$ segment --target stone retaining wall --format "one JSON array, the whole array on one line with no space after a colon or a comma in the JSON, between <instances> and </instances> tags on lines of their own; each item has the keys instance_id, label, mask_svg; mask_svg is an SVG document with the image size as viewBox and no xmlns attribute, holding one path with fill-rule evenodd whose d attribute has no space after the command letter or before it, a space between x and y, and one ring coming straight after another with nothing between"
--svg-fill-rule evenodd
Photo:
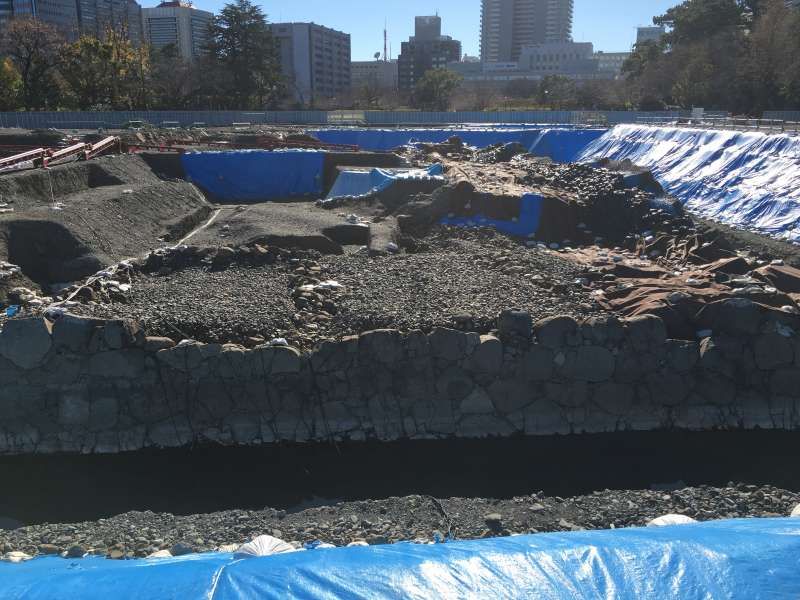
<instances>
[{"instance_id":1,"label":"stone retaining wall","mask_svg":"<svg viewBox=\"0 0 800 600\"><path fill-rule=\"evenodd\" d=\"M560 434L627 430L741 428L796 429L800 424L800 347L791 322L759 310L754 304L732 300L717 330L700 341L668 340L662 320L649 315L622 322L610 317L579 323L566 316L531 324L528 314L509 312L498 318L498 337L439 328L430 333L377 330L323 345L306 356L289 347L245 348L187 343L176 346L169 339L145 338L134 323L63 317L52 324L42 319L9 320L0 334L0 454L77 452L111 453L208 441L226 444L252 444L377 438L382 440Z\"/></svg>"}]
</instances>

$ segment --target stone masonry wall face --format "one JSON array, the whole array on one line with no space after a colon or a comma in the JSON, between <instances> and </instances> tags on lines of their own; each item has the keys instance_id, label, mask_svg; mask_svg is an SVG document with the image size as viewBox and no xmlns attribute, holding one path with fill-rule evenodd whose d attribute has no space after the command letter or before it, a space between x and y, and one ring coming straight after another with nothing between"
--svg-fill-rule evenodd
<instances>
[{"instance_id":1,"label":"stone masonry wall face","mask_svg":"<svg viewBox=\"0 0 800 600\"><path fill-rule=\"evenodd\" d=\"M439 328L430 333L381 330L324 344L308 356L288 347L245 348L191 343L175 346L170 340L143 337L135 323L63 317L52 324L40 319L8 321L0 335L0 454L49 453L114 453L152 447L174 447L196 442L239 444L379 439L384 440L612 432L626 430L745 428L794 429L800 427L800 344L791 327L770 317L751 318L744 331L735 320L700 342L669 340L662 320L649 315L622 322L609 318L578 323L567 316L550 319L509 333L507 344L496 337ZM507 336L501 318L500 337Z\"/></svg>"}]
</instances>

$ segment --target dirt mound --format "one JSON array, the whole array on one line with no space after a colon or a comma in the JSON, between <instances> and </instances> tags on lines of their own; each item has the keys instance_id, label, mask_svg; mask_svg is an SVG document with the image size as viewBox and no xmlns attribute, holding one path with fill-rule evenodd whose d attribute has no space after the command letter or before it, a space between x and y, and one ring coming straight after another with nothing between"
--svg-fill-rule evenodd
<instances>
[{"instance_id":1,"label":"dirt mound","mask_svg":"<svg viewBox=\"0 0 800 600\"><path fill-rule=\"evenodd\" d=\"M168 241L177 240L205 219L211 210L210 205L190 183L179 181L166 181L155 175L145 161L135 156L117 156L90 161L57 166L47 170L34 170L0 177L0 198L13 210L0 214L0 259L20 266L26 278L45 288L48 284L69 282L92 274L104 266L128 257L137 256Z\"/></svg>"}]
</instances>

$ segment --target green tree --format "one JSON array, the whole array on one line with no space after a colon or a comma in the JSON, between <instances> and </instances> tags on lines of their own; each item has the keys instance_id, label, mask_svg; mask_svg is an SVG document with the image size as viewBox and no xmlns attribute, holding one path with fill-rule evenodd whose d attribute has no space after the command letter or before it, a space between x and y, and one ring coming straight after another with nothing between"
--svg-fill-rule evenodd
<instances>
[{"instance_id":1,"label":"green tree","mask_svg":"<svg viewBox=\"0 0 800 600\"><path fill-rule=\"evenodd\" d=\"M10 59L0 59L0 110L5 111L14 110L19 107L19 95L22 80L14 65Z\"/></svg>"},{"instance_id":2,"label":"green tree","mask_svg":"<svg viewBox=\"0 0 800 600\"><path fill-rule=\"evenodd\" d=\"M450 108L454 94L461 84L463 78L458 74L450 70L437 68L427 71L417 83L414 90L412 100L415 107L427 110L445 111Z\"/></svg>"},{"instance_id":3,"label":"green tree","mask_svg":"<svg viewBox=\"0 0 800 600\"><path fill-rule=\"evenodd\" d=\"M165 110L186 109L190 107L195 93L197 72L192 62L183 59L180 55L179 49L172 43L162 48L151 52L150 89L156 106Z\"/></svg>"},{"instance_id":4,"label":"green tree","mask_svg":"<svg viewBox=\"0 0 800 600\"><path fill-rule=\"evenodd\" d=\"M0 31L0 56L8 57L19 76L19 95L22 107L28 110L41 109L58 104L60 95L60 90L57 79L56 69L59 63L59 51L64 42L63 36L53 27L37 19L23 18L15 18L6 23Z\"/></svg>"},{"instance_id":5,"label":"green tree","mask_svg":"<svg viewBox=\"0 0 800 600\"><path fill-rule=\"evenodd\" d=\"M102 39L92 36L83 36L65 48L60 72L70 90L73 103L82 109L104 109L123 110L145 105L148 92L148 81L149 65L145 49L138 49L133 46L125 32L109 28Z\"/></svg>"},{"instance_id":6,"label":"green tree","mask_svg":"<svg viewBox=\"0 0 800 600\"><path fill-rule=\"evenodd\" d=\"M539 86L538 97L540 103L553 109L561 110L577 106L577 95L575 82L568 78L562 75L547 75L541 82Z\"/></svg>"},{"instance_id":7,"label":"green tree","mask_svg":"<svg viewBox=\"0 0 800 600\"><path fill-rule=\"evenodd\" d=\"M236 0L235 3L225 5L210 27L210 35L207 51L206 67L212 79L207 81L213 85L205 85L205 93L210 96L214 104L227 104L229 108L258 109L274 106L285 93L279 65L278 49L267 24L266 17L260 8L247 0Z\"/></svg>"}]
</instances>

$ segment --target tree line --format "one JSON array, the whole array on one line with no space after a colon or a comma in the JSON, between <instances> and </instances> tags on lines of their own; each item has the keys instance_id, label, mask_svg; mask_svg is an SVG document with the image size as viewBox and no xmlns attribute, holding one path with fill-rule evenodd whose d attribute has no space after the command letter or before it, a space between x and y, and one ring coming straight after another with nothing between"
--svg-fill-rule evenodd
<instances>
[{"instance_id":1,"label":"tree line","mask_svg":"<svg viewBox=\"0 0 800 600\"><path fill-rule=\"evenodd\" d=\"M201 55L193 60L184 59L173 44L156 50L145 45L136 47L130 40L124 27L108 27L101 36L83 35L71 43L63 33L47 23L31 18L13 18L0 29L0 110L47 110L70 109L93 110L204 109L267 109L276 107L285 95L285 86L280 73L278 50L261 9L247 0L237 0L223 8L210 24L207 43Z\"/></svg>"},{"instance_id":2,"label":"tree line","mask_svg":"<svg viewBox=\"0 0 800 600\"><path fill-rule=\"evenodd\" d=\"M684 108L698 107L726 110L739 114L758 115L767 110L800 110L800 10L788 8L784 0L688 0L654 18L654 23L668 27L668 34L661 41L638 44L623 69L632 102L642 109L661 109L672 106Z\"/></svg>"}]
</instances>

